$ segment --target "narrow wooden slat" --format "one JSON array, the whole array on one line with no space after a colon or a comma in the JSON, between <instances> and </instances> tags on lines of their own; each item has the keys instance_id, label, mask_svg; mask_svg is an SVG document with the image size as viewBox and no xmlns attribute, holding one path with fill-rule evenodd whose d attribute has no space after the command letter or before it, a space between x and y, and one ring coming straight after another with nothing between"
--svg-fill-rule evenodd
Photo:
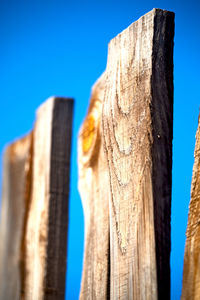
<instances>
[{"instance_id":1,"label":"narrow wooden slat","mask_svg":"<svg viewBox=\"0 0 200 300\"><path fill-rule=\"evenodd\" d=\"M88 114L80 131L79 138L79 188L83 204L85 220L85 240L84 261L80 299L106 299L109 292L109 234L108 195L109 181L101 136L102 136L101 127L101 120L102 102L104 94L105 80L105 75L102 76L93 87Z\"/></svg>"},{"instance_id":2,"label":"narrow wooden slat","mask_svg":"<svg viewBox=\"0 0 200 300\"><path fill-rule=\"evenodd\" d=\"M105 147L110 179L109 199L110 217L110 261L111 265L110 284L110 299L170 299L170 228L171 194L172 137L173 107L173 47L174 25L174 13L158 9L154 9L131 25L109 43L109 47L105 93L103 104L102 118L104 147Z\"/></svg>"},{"instance_id":3,"label":"narrow wooden slat","mask_svg":"<svg viewBox=\"0 0 200 300\"><path fill-rule=\"evenodd\" d=\"M22 272L24 263L22 255L22 242L24 233L26 214L28 202L26 202L26 185L30 170L30 162L32 138L32 134L29 134L24 138L17 141L7 147L4 154L3 175L2 201L1 214L0 237L0 300L16 300L20 299L21 291L21 287L23 284Z\"/></svg>"},{"instance_id":4,"label":"narrow wooden slat","mask_svg":"<svg viewBox=\"0 0 200 300\"><path fill-rule=\"evenodd\" d=\"M200 225L199 227L200 221L200 115L199 117L198 127L196 137L195 154L194 152L195 159L193 168L193 172L191 190L191 198L189 208L188 222L186 236L187 236L185 249L184 260L183 280L182 295L181 300L195 300L200 299Z\"/></svg>"},{"instance_id":5,"label":"narrow wooden slat","mask_svg":"<svg viewBox=\"0 0 200 300\"><path fill-rule=\"evenodd\" d=\"M25 238L26 244L26 255L25 266L26 270L25 283L24 298L29 300L42 299L64 299L66 263L66 239L67 235L68 213L69 170L70 158L72 117L73 109L73 103L72 99L56 98L50 98L38 109L36 121L33 134L32 185L29 214L28 219Z\"/></svg>"}]
</instances>

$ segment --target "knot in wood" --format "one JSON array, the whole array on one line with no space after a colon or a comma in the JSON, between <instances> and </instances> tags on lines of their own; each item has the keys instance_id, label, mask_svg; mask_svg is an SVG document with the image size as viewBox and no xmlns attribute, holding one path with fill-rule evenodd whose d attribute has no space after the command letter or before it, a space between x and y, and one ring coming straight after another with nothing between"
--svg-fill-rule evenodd
<instances>
[{"instance_id":1,"label":"knot in wood","mask_svg":"<svg viewBox=\"0 0 200 300\"><path fill-rule=\"evenodd\" d=\"M91 147L93 143L95 132L95 120L94 116L90 114L91 115L88 115L85 121L84 128L83 127L82 142L82 150L84 153L88 151Z\"/></svg>"}]
</instances>

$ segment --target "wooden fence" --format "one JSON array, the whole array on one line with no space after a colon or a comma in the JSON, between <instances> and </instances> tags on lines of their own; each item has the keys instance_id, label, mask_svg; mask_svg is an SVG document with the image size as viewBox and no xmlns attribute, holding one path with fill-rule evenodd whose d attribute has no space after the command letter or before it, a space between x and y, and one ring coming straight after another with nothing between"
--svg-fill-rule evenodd
<instances>
[{"instance_id":1,"label":"wooden fence","mask_svg":"<svg viewBox=\"0 0 200 300\"><path fill-rule=\"evenodd\" d=\"M170 253L171 183L173 120L173 57L174 13L159 9L154 9L132 24L109 43L107 67L105 71L95 84L92 91L88 113L80 131L78 149L79 171L79 188L82 200L85 218L85 239L84 262L80 295L80 299L163 299L170 299ZM69 174L73 105L73 99L57 98L50 98L38 109L34 130L25 137L8 146L4 154L2 202L0 236L0 300L27 299L64 299L66 264L66 247L68 216ZM199 212L199 129L198 129L189 219L185 255L182 299L200 299Z\"/></svg>"}]
</instances>

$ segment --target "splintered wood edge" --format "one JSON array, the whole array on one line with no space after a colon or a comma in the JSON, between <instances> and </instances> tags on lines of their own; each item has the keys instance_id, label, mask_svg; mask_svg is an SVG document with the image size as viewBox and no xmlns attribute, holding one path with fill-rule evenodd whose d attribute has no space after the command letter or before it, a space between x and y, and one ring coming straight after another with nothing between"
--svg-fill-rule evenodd
<instances>
[{"instance_id":1,"label":"splintered wood edge","mask_svg":"<svg viewBox=\"0 0 200 300\"><path fill-rule=\"evenodd\" d=\"M198 299L200 296L200 291L199 286L200 282L199 263L199 255L200 245L199 241L200 233L200 219L199 215L200 211L200 158L200 115L199 113L198 121L198 125L196 133L196 140L194 154L194 162L192 175L191 192L191 197L189 205L188 220L186 232L186 240L184 256L183 281L182 279L182 291L181 300Z\"/></svg>"}]
</instances>

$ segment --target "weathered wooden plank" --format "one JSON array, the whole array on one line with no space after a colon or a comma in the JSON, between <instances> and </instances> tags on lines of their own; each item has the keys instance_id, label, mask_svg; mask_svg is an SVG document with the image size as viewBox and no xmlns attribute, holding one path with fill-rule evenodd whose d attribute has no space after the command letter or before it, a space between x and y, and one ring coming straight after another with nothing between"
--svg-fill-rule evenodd
<instances>
[{"instance_id":1,"label":"weathered wooden plank","mask_svg":"<svg viewBox=\"0 0 200 300\"><path fill-rule=\"evenodd\" d=\"M32 186L29 213L25 237L26 250L25 267L26 272L25 277L25 283L24 298L29 300L42 299L64 299L66 263L66 245L68 218L69 171L71 140L71 132L73 105L72 99L58 98L50 98L37 110L37 118L33 133Z\"/></svg>"},{"instance_id":2,"label":"weathered wooden plank","mask_svg":"<svg viewBox=\"0 0 200 300\"><path fill-rule=\"evenodd\" d=\"M84 261L80 299L106 299L109 292L109 234L108 195L109 181L101 136L102 136L101 127L101 119L102 103L104 94L105 80L105 75L102 75L93 88L88 113L79 134L79 144L78 148L79 152L79 188L83 204L85 221L85 240Z\"/></svg>"},{"instance_id":3,"label":"weathered wooden plank","mask_svg":"<svg viewBox=\"0 0 200 300\"><path fill-rule=\"evenodd\" d=\"M80 299L103 299L107 298L116 299L170 299L170 267L169 263L170 249L171 178L172 148L173 98L173 54L174 14L163 10L155 9L134 23L110 42L107 68L105 73L94 86L88 113L81 130L79 138L79 186L85 214L85 251L82 283ZM109 247L107 241L110 234L110 258L107 254ZM97 267L100 260L103 272ZM107 212L109 197L109 217ZM111 220L108 226L108 216Z\"/></svg>"},{"instance_id":4,"label":"weathered wooden plank","mask_svg":"<svg viewBox=\"0 0 200 300\"><path fill-rule=\"evenodd\" d=\"M195 154L194 152L195 159L193 168L193 172L191 188L191 198L189 208L188 222L186 236L187 236L185 249L184 260L183 281L182 294L181 300L195 300L200 299L200 225L199 227L200 221L200 115L199 117L198 127L196 137Z\"/></svg>"},{"instance_id":5,"label":"weathered wooden plank","mask_svg":"<svg viewBox=\"0 0 200 300\"><path fill-rule=\"evenodd\" d=\"M23 282L24 258L22 254L23 246L23 242L22 244L26 222L26 213L29 202L27 182L30 172L31 147L32 141L32 134L30 134L25 137L15 142L7 147L4 154L3 175L2 200L1 214L0 237L0 300L17 300L21 298L21 289Z\"/></svg>"},{"instance_id":6,"label":"weathered wooden plank","mask_svg":"<svg viewBox=\"0 0 200 300\"><path fill-rule=\"evenodd\" d=\"M170 299L170 228L171 194L172 137L173 107L173 47L174 25L174 13L157 9L153 10L135 22L110 42L106 74L107 74L102 116L104 146L106 150L110 182L109 200L110 216L110 261L111 265L110 284L110 299Z\"/></svg>"}]
</instances>

